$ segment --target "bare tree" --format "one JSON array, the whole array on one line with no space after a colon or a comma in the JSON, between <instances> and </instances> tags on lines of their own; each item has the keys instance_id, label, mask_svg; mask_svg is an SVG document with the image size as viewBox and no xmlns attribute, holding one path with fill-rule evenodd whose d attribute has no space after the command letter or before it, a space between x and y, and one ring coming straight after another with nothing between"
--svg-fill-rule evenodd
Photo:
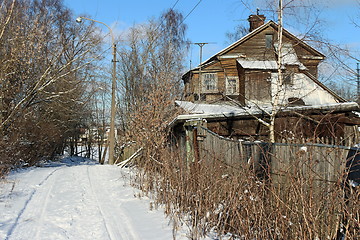
<instances>
[{"instance_id":1,"label":"bare tree","mask_svg":"<svg viewBox=\"0 0 360 240\"><path fill-rule=\"evenodd\" d=\"M172 85L171 89L167 90L168 97L172 98L179 95L180 77L183 66L183 57L186 52L186 43L184 37L186 27L182 23L183 16L173 10L168 10L158 21L152 20L146 24L138 25L131 28L127 37L126 43L126 47L121 50L120 59L121 76L120 76L123 92L122 96L123 112L125 113L124 117L128 116L142 108L149 103L148 95L155 91L159 91L163 85ZM128 118L122 121L128 122Z\"/></svg>"},{"instance_id":2,"label":"bare tree","mask_svg":"<svg viewBox=\"0 0 360 240\"><path fill-rule=\"evenodd\" d=\"M36 149L36 154L28 154L33 162L42 155L52 155L72 132L81 125L88 114L87 104L89 97L86 78L98 58L100 39L93 34L93 26L79 26L72 21L73 17L69 9L65 8L60 0L33 1L29 0L6 1L2 2L1 9L2 13L0 19L1 24L0 51L0 100L1 114L0 131L2 135L1 144L9 147L13 143L22 144L24 151L30 149ZM12 148L11 152L24 153L21 149ZM7 151L4 146L2 154ZM20 156L26 161L26 156Z\"/></svg>"},{"instance_id":3,"label":"bare tree","mask_svg":"<svg viewBox=\"0 0 360 240\"><path fill-rule=\"evenodd\" d=\"M242 25L238 25L236 26L235 26L233 31L227 31L226 34L226 41L229 45L230 44L238 40L247 34L248 34L248 29Z\"/></svg>"},{"instance_id":4,"label":"bare tree","mask_svg":"<svg viewBox=\"0 0 360 240\"><path fill-rule=\"evenodd\" d=\"M183 23L183 16L179 13L173 10L169 10L164 13L159 20L150 20L149 23L133 26L127 35L125 47L121 50L120 59L120 67L121 71L120 75L122 92L121 97L121 109L123 128L126 138L126 142L131 142L136 141L138 148L143 147L145 159L157 159L158 149L166 143L166 138L167 124L175 117L174 112L174 100L181 95L181 75L183 71L183 58L186 53L186 43L185 35L186 27Z\"/></svg>"}]
</instances>

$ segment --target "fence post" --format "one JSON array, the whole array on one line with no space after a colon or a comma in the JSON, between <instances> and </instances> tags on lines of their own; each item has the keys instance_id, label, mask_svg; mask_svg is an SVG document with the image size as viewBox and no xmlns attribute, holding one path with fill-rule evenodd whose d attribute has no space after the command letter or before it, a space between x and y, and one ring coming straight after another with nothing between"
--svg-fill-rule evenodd
<instances>
[{"instance_id":1,"label":"fence post","mask_svg":"<svg viewBox=\"0 0 360 240\"><path fill-rule=\"evenodd\" d=\"M200 157L198 142L197 137L198 133L198 129L200 128L202 121L203 120L198 119L194 120L190 120L186 122L185 122L184 126L186 134L186 163L189 168L190 163L193 163L199 161L199 155Z\"/></svg>"},{"instance_id":2,"label":"fence post","mask_svg":"<svg viewBox=\"0 0 360 240\"><path fill-rule=\"evenodd\" d=\"M197 121L195 120L193 121L189 121L185 122L184 126L186 135L185 143L186 149L186 164L189 168L190 163L196 162L195 161L195 157L196 153L195 152L195 148L194 144L196 140L196 133L194 130L197 125Z\"/></svg>"}]
</instances>

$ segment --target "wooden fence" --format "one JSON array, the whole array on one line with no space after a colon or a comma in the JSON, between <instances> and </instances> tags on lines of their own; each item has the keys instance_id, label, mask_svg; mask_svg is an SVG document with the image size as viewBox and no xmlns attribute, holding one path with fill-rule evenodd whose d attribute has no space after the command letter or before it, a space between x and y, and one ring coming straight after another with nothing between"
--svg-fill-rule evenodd
<instances>
[{"instance_id":1,"label":"wooden fence","mask_svg":"<svg viewBox=\"0 0 360 240\"><path fill-rule=\"evenodd\" d=\"M206 128L201 126L187 132L185 146L187 157L187 161L205 161L210 164L215 161L220 161L224 164L230 167L234 167L245 164L261 175L269 172L274 182L281 183L287 181L285 176L291 174L298 174L305 178L312 176L320 185L323 182L335 182L344 177L348 155L350 150L355 150L357 149L344 146L325 144L310 144L269 143L257 141L251 142L230 139L220 136Z\"/></svg>"},{"instance_id":2,"label":"wooden fence","mask_svg":"<svg viewBox=\"0 0 360 240\"><path fill-rule=\"evenodd\" d=\"M248 180L254 180L256 186L263 186L264 194L261 199L274 208L282 206L286 209L289 218L299 222L306 221L314 221L319 239L334 239L339 234L341 226L346 222L345 212L352 214L357 209L348 207L347 202L350 198L355 199L356 195L350 193L353 188L348 186L353 172L356 180L360 183L360 148L353 148L345 146L330 144L306 143L299 144L291 143L269 143L258 141L252 142L230 139L220 136L204 127L201 120L184 123L185 133L177 141L179 148L185 156L187 169L194 170L194 179L196 179L196 170L203 171L215 168L219 170L220 175L227 176L243 178L247 181L239 181L246 184ZM354 222L358 222L358 217L354 217Z\"/></svg>"}]
</instances>

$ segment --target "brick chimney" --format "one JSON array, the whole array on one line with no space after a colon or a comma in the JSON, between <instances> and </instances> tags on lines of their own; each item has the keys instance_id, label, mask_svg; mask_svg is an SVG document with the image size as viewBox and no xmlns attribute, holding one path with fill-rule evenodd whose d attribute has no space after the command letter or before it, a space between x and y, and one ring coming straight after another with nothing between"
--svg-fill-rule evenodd
<instances>
[{"instance_id":1,"label":"brick chimney","mask_svg":"<svg viewBox=\"0 0 360 240\"><path fill-rule=\"evenodd\" d=\"M260 15L258 14L256 15L250 15L248 19L248 20L250 24L250 26L249 31L251 32L255 29L259 27L264 24L264 22L266 18L264 15Z\"/></svg>"}]
</instances>

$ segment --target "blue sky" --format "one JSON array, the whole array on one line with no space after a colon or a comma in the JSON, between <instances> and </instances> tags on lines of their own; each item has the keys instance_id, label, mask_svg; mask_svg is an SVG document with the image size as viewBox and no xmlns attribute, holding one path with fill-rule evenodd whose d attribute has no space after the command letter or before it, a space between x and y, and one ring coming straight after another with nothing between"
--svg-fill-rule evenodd
<instances>
[{"instance_id":1,"label":"blue sky","mask_svg":"<svg viewBox=\"0 0 360 240\"><path fill-rule=\"evenodd\" d=\"M225 33L233 30L236 25L241 24L247 26L247 17L256 11L256 7L265 10L259 12L266 15L267 19L271 19L270 13L266 11L262 0L202 0L193 12L186 18L185 22L188 26L187 37L191 42L213 42L203 47L203 61L227 46ZM77 15L87 15L94 19L101 21L113 27L115 33L121 33L134 24L142 23L153 17L159 17L165 10L170 8L177 2L175 9L179 11L186 16L200 0L126 0L64 0L65 5L69 7ZM300 2L316 3L320 8L319 17L326 20L322 28L325 36L336 43L345 44L352 47L356 50L360 50L360 28L357 28L352 24L351 19L356 19L356 15L360 17L360 5L356 5L355 0L297 0ZM190 53L193 60L192 66L199 64L199 46L193 45ZM294 29L289 25L290 32L297 34L297 29ZM291 22L291 17L285 16L285 21ZM243 2L251 3L244 7Z\"/></svg>"}]
</instances>

